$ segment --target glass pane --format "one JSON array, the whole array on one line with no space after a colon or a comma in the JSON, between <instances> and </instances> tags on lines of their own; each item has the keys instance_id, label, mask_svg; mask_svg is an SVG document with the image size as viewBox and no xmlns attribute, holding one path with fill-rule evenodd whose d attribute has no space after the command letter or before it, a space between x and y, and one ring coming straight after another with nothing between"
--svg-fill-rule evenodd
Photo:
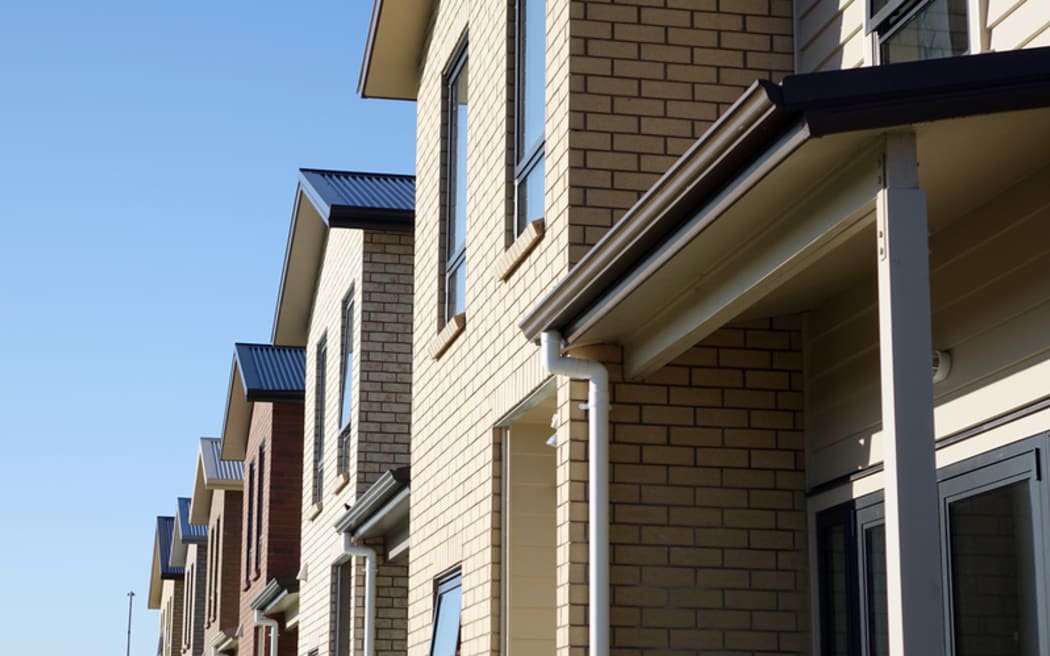
<instances>
[{"instance_id":1,"label":"glass pane","mask_svg":"<svg viewBox=\"0 0 1050 656\"><path fill-rule=\"evenodd\" d=\"M823 580L823 593L826 597L826 610L823 653L829 656L848 656L848 612L846 527L842 524L829 526L822 538L822 548L825 554L825 570L822 574Z\"/></svg>"},{"instance_id":2,"label":"glass pane","mask_svg":"<svg viewBox=\"0 0 1050 656\"><path fill-rule=\"evenodd\" d=\"M465 261L461 261L455 268L450 271L447 278L446 301L446 320L465 311Z\"/></svg>"},{"instance_id":3,"label":"glass pane","mask_svg":"<svg viewBox=\"0 0 1050 656\"><path fill-rule=\"evenodd\" d=\"M1022 481L951 503L948 508L955 648L957 656L1036 655L1037 647L1032 524L1028 482Z\"/></svg>"},{"instance_id":4,"label":"glass pane","mask_svg":"<svg viewBox=\"0 0 1050 656\"><path fill-rule=\"evenodd\" d=\"M545 18L546 4L544 0L521 0L519 26L522 52L518 55L521 69L521 85L519 103L520 128L519 161L528 156L543 138L544 124L545 88Z\"/></svg>"},{"instance_id":5,"label":"glass pane","mask_svg":"<svg viewBox=\"0 0 1050 656\"><path fill-rule=\"evenodd\" d=\"M437 596L434 625L434 631L430 654L434 656L455 656L458 652L460 626L461 588L458 577L452 585L446 584L441 587Z\"/></svg>"},{"instance_id":6,"label":"glass pane","mask_svg":"<svg viewBox=\"0 0 1050 656\"><path fill-rule=\"evenodd\" d=\"M867 627L869 651L870 656L888 656L888 619L886 578L887 574L885 530L883 523L866 529L864 533L866 602L867 606Z\"/></svg>"},{"instance_id":7,"label":"glass pane","mask_svg":"<svg viewBox=\"0 0 1050 656\"><path fill-rule=\"evenodd\" d=\"M916 13L903 25L881 43L881 63L894 63L948 57L964 54L968 49L967 0L933 0Z\"/></svg>"},{"instance_id":8,"label":"glass pane","mask_svg":"<svg viewBox=\"0 0 1050 656\"><path fill-rule=\"evenodd\" d=\"M340 427L344 427L349 423L352 398L353 341L353 303L346 304L343 326L343 346L344 360L343 365L342 394L340 417Z\"/></svg>"},{"instance_id":9,"label":"glass pane","mask_svg":"<svg viewBox=\"0 0 1050 656\"><path fill-rule=\"evenodd\" d=\"M530 222L544 217L545 213L544 195L545 191L544 179L545 169L545 162L542 157L526 175L524 179L519 182L517 211L518 215L517 228L517 234L521 233Z\"/></svg>"},{"instance_id":10,"label":"glass pane","mask_svg":"<svg viewBox=\"0 0 1050 656\"><path fill-rule=\"evenodd\" d=\"M448 168L450 177L449 194L449 222L448 231L449 256L450 260L465 247L467 182L467 120L468 72L466 62L450 82L450 115L449 164Z\"/></svg>"}]
</instances>

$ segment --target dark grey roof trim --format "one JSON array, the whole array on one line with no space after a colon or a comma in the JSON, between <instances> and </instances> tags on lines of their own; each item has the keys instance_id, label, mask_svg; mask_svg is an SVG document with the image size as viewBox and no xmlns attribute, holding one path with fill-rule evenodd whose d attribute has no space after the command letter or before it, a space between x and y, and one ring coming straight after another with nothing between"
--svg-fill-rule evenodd
<instances>
[{"instance_id":1,"label":"dark grey roof trim","mask_svg":"<svg viewBox=\"0 0 1050 656\"><path fill-rule=\"evenodd\" d=\"M330 228L351 228L405 232L411 232L414 224L415 178L410 175L368 173L300 168L300 188Z\"/></svg>"},{"instance_id":2,"label":"dark grey roof trim","mask_svg":"<svg viewBox=\"0 0 1050 656\"><path fill-rule=\"evenodd\" d=\"M250 603L250 607L254 610L259 610L265 612L287 595L299 592L299 580L289 577L271 579L264 588Z\"/></svg>"},{"instance_id":3,"label":"dark grey roof trim","mask_svg":"<svg viewBox=\"0 0 1050 656\"><path fill-rule=\"evenodd\" d=\"M410 480L410 467L404 467L397 469L389 470L382 475L361 495L360 499L343 514L334 524L337 531L352 533L388 506L388 502L409 486Z\"/></svg>"},{"instance_id":4,"label":"dark grey roof trim","mask_svg":"<svg viewBox=\"0 0 1050 656\"><path fill-rule=\"evenodd\" d=\"M703 200L720 190L739 183L742 171L772 148L791 140L797 147L809 139L838 133L1050 106L1050 47L790 76L779 85L759 80L691 147L580 261L518 324L527 338L535 340L543 330L563 330L588 311L632 269L680 227ZM785 157L792 151L781 148L778 156Z\"/></svg>"},{"instance_id":5,"label":"dark grey roof trim","mask_svg":"<svg viewBox=\"0 0 1050 656\"><path fill-rule=\"evenodd\" d=\"M248 402L269 401L302 401L305 393L305 349L301 347L277 346L267 344L235 343L235 364L239 368L245 396Z\"/></svg>"}]
</instances>

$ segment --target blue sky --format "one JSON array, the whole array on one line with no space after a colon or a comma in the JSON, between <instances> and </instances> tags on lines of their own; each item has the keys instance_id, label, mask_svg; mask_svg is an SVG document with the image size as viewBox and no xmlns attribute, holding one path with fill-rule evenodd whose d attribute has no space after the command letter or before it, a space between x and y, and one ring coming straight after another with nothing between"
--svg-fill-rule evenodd
<instances>
[{"instance_id":1,"label":"blue sky","mask_svg":"<svg viewBox=\"0 0 1050 656\"><path fill-rule=\"evenodd\" d=\"M299 166L412 173L414 166L415 104L359 99L356 87L371 4L365 0L174 2L37 0L0 3L0 452L0 565L5 573L0 613L18 624L0 633L0 654L111 656L125 653L128 590L135 591L132 655L155 654L159 615L145 609L155 515L174 513L176 496L190 494L199 437L219 434L234 341L268 341Z\"/></svg>"}]
</instances>

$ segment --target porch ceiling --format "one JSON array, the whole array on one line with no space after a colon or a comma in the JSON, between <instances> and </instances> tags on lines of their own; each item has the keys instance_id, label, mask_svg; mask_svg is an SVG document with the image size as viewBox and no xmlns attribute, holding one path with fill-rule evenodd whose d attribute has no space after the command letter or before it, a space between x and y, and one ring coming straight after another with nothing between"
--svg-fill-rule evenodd
<instances>
[{"instance_id":1,"label":"porch ceiling","mask_svg":"<svg viewBox=\"0 0 1050 656\"><path fill-rule=\"evenodd\" d=\"M587 310L562 329L570 344L617 343L624 347L625 374L639 378L657 369L729 321L803 312L875 272L875 197L880 187L880 157L885 130L868 130L807 139L794 147L790 133L736 178L758 180L734 199L735 183L709 198L682 225ZM930 233L937 233L1050 162L1050 109L1045 108L929 122L894 129L915 129L919 155L920 183L927 193ZM762 170L766 157L778 160L771 169ZM784 158L775 157L777 148L792 149Z\"/></svg>"}]
</instances>

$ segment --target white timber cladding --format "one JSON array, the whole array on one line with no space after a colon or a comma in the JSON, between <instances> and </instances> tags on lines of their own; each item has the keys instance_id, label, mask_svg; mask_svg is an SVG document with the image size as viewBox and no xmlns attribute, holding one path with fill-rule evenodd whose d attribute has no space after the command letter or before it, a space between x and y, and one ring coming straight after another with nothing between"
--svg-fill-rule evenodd
<instances>
[{"instance_id":1,"label":"white timber cladding","mask_svg":"<svg viewBox=\"0 0 1050 656\"><path fill-rule=\"evenodd\" d=\"M327 336L323 481L320 509L313 502L313 461L304 456L299 635L300 652L316 649L328 654L332 616L330 610L333 564L342 555L342 540L332 525L346 510L386 470L409 464L409 434L411 347L410 338L413 236L407 234L349 229L329 230L313 300L308 331L304 426L304 454L313 452L316 388L316 344ZM339 464L343 312L348 292L354 297L352 397L349 419L350 433L344 477Z\"/></svg>"},{"instance_id":2,"label":"white timber cladding","mask_svg":"<svg viewBox=\"0 0 1050 656\"><path fill-rule=\"evenodd\" d=\"M1050 254L1045 247L1050 221L1050 203L1044 191L1050 183L1050 170L1044 168L930 238L931 296L934 349L951 350L953 362L950 377L935 386L935 437L940 439L1046 396L1046 380L1050 379L1050 346L1045 327L1050 324L1050 290L1045 283L1050 273ZM807 332L807 476L811 486L880 462L883 449L879 399L878 320L874 279L869 279L812 311ZM1028 436L1019 432L1014 439Z\"/></svg>"},{"instance_id":3,"label":"white timber cladding","mask_svg":"<svg viewBox=\"0 0 1050 656\"><path fill-rule=\"evenodd\" d=\"M456 566L462 567L463 602L462 623L463 653L491 653L499 648L498 599L498 449L494 424L544 382L535 347L522 338L516 323L568 269L568 3L549 1L547 18L546 229L542 240L506 281L499 280L513 198L509 172L513 157L510 138L513 118L507 92L511 76L508 40L512 5L478 0L453 0L436 4L431 37L424 52L418 101L415 319L413 328L412 565L410 569L408 654L427 654L433 609L434 578ZM440 272L442 90L444 73L464 35L468 38L469 76L466 328L436 361L430 355L430 347L438 333Z\"/></svg>"},{"instance_id":4,"label":"white timber cladding","mask_svg":"<svg viewBox=\"0 0 1050 656\"><path fill-rule=\"evenodd\" d=\"M795 9L797 36L796 42L797 68L799 73L852 68L864 65L869 36L865 35L864 22L869 0L796 0ZM971 43L971 52L1006 50L1050 45L1050 4L1043 0L987 0L987 3L969 2L970 21L976 23L970 35L984 33L981 44ZM976 14L983 6L987 9L984 17Z\"/></svg>"}]
</instances>

